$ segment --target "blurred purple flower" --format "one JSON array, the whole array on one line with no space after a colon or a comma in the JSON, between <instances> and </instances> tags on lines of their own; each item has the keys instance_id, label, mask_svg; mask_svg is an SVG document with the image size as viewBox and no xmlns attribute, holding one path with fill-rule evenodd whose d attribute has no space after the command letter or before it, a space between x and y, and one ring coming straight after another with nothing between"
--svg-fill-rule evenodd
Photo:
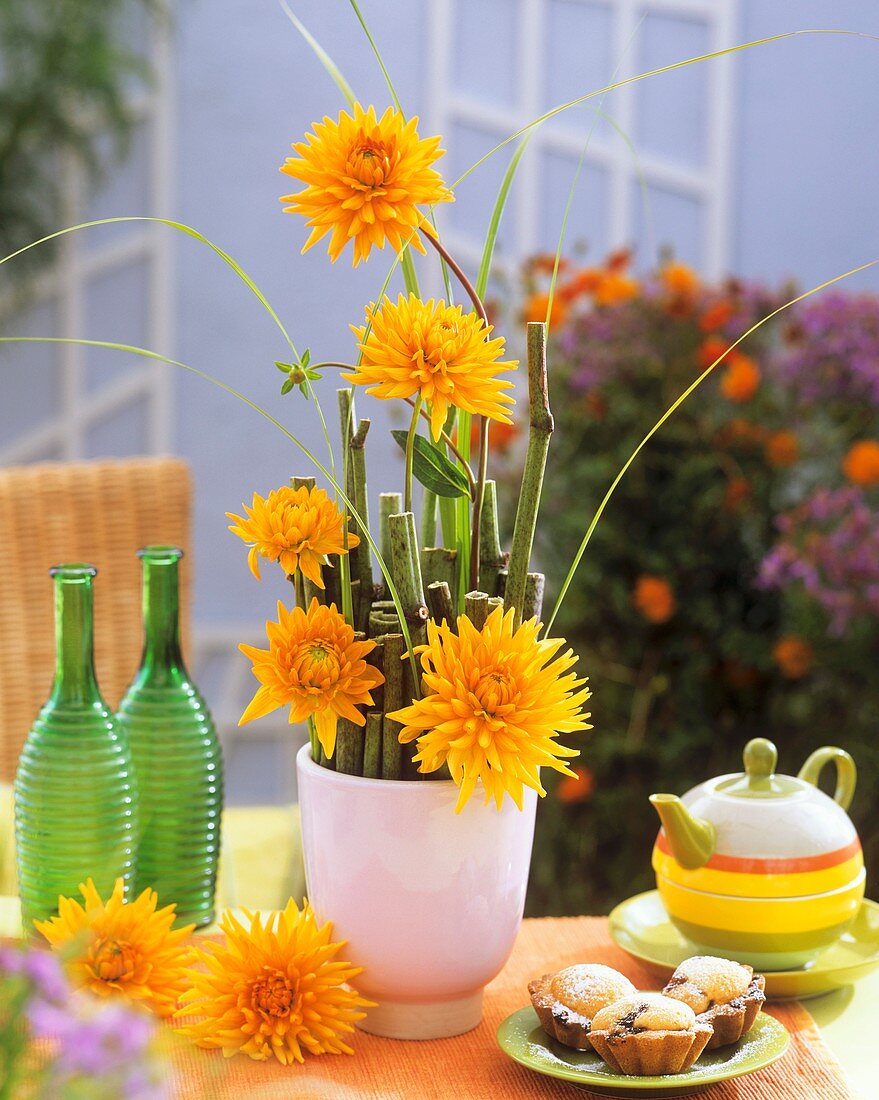
<instances>
[{"instance_id":1,"label":"blurred purple flower","mask_svg":"<svg viewBox=\"0 0 879 1100\"><path fill-rule=\"evenodd\" d=\"M879 295L850 295L838 292L824 294L796 310L790 341L777 357L774 368L779 379L791 388L803 403L812 404L824 401L865 401L879 407Z\"/></svg>"},{"instance_id":2,"label":"blurred purple flower","mask_svg":"<svg viewBox=\"0 0 879 1100\"><path fill-rule=\"evenodd\" d=\"M64 1004L69 996L70 988L60 963L56 956L49 951L40 949L26 950L10 947L1 947L0 952L0 971L24 977L31 983L39 997L52 1004Z\"/></svg>"},{"instance_id":3,"label":"blurred purple flower","mask_svg":"<svg viewBox=\"0 0 879 1100\"><path fill-rule=\"evenodd\" d=\"M760 565L759 584L766 588L785 588L798 582L828 613L831 630L838 635L843 635L852 619L861 615L879 616L879 513L870 507L861 489L848 487L840 489L820 489L801 505L779 517L776 522L781 537Z\"/></svg>"}]
</instances>

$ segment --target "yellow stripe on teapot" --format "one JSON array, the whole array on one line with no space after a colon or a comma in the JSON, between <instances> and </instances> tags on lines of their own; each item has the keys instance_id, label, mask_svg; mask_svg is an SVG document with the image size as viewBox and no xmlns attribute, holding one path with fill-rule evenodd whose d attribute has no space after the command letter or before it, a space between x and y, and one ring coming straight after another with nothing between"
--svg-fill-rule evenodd
<instances>
[{"instance_id":1,"label":"yellow stripe on teapot","mask_svg":"<svg viewBox=\"0 0 879 1100\"><path fill-rule=\"evenodd\" d=\"M771 741L759 738L749 741L744 750L744 772L721 776L699 785L680 798L670 794L653 794L650 799L663 822L652 855L658 890L672 920L686 936L707 953L722 954L764 970L790 969L806 964L839 938L854 919L863 900L865 876L860 841L847 813L856 785L856 766L851 756L841 748L821 747L809 757L796 777L775 774L777 752ZM822 768L834 762L838 779L833 800L815 786Z\"/></svg>"}]
</instances>

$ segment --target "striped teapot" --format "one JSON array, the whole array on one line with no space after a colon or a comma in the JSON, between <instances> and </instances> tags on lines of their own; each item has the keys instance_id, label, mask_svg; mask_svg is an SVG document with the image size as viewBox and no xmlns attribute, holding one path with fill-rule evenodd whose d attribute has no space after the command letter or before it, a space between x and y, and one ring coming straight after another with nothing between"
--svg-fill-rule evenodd
<instances>
[{"instance_id":1,"label":"striped teapot","mask_svg":"<svg viewBox=\"0 0 879 1100\"><path fill-rule=\"evenodd\" d=\"M806 761L797 777L775 774L777 750L770 741L757 737L744 747L744 772L721 776L703 783L680 798L670 794L653 794L650 799L663 822L651 858L659 893L673 923L705 953L725 955L763 970L792 969L806 965L841 936L857 915L864 893L865 873L858 835L846 812L854 793L857 772L851 755L837 747L818 748ZM832 799L816 786L821 770L832 761L836 769L836 791Z\"/></svg>"}]
</instances>

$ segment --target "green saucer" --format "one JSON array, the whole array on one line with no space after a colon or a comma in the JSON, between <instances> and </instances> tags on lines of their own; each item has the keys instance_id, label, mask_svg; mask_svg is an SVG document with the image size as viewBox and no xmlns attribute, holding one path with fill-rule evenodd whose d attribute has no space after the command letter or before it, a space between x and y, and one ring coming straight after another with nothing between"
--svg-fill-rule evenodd
<instances>
[{"instance_id":1,"label":"green saucer","mask_svg":"<svg viewBox=\"0 0 879 1100\"><path fill-rule=\"evenodd\" d=\"M838 942L825 950L813 963L797 970L765 971L767 997L774 1000L815 997L853 983L879 967L879 905L865 898L853 924ZM609 918L610 935L616 944L664 978L668 977L685 958L704 952L689 941L671 921L656 890L631 897L614 908Z\"/></svg>"},{"instance_id":2,"label":"green saucer","mask_svg":"<svg viewBox=\"0 0 879 1100\"><path fill-rule=\"evenodd\" d=\"M577 1051L563 1046L547 1036L543 1030L533 1009L529 1006L512 1014L498 1027L497 1040L502 1050L515 1061L541 1074L567 1081L601 1095L621 1097L669 1097L690 1095L710 1085L762 1069L779 1059L787 1049L790 1036L779 1022L765 1013L759 1013L751 1030L739 1043L703 1054L688 1072L672 1075L643 1077L623 1075L613 1070L593 1051Z\"/></svg>"}]
</instances>

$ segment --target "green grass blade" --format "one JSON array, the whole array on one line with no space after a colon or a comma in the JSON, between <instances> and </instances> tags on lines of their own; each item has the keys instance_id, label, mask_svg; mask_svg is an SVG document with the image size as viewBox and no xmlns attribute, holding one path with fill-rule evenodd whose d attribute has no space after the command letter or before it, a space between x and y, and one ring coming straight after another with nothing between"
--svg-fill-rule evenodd
<instances>
[{"instance_id":1,"label":"green grass blade","mask_svg":"<svg viewBox=\"0 0 879 1100\"><path fill-rule=\"evenodd\" d=\"M544 635L548 636L576 572L599 521L620 482L645 446L671 416L729 354L748 337L768 322L792 306L839 282L879 264L878 259L860 265L821 283L786 302L759 320L738 337L673 403L656 422L643 438L623 465L613 480L592 518L562 585L552 613L546 625Z\"/></svg>"},{"instance_id":2,"label":"green grass blade","mask_svg":"<svg viewBox=\"0 0 879 1100\"><path fill-rule=\"evenodd\" d=\"M403 115L402 107L389 73L377 44L369 28L356 0L348 0L360 24L376 58L382 73L396 109Z\"/></svg>"},{"instance_id":3,"label":"green grass blade","mask_svg":"<svg viewBox=\"0 0 879 1100\"><path fill-rule=\"evenodd\" d=\"M506 169L491 215L475 284L476 293L483 299L487 287L496 240L509 192L518 167L531 135L530 133L517 147Z\"/></svg>"},{"instance_id":4,"label":"green grass blade","mask_svg":"<svg viewBox=\"0 0 879 1100\"><path fill-rule=\"evenodd\" d=\"M357 101L353 90L336 64L330 56L299 19L284 0L279 0L282 9L290 21L309 46L324 68L341 92L348 105L352 109Z\"/></svg>"},{"instance_id":5,"label":"green grass blade","mask_svg":"<svg viewBox=\"0 0 879 1100\"><path fill-rule=\"evenodd\" d=\"M331 484L350 513L358 523L372 551L375 555L400 619L401 626L417 683L419 674L416 660L411 653L412 645L402 603L389 568L382 557L379 545L375 541L362 517L334 475L324 466L313 452L270 413L238 390L219 379L198 368L137 346L120 343L81 338L55 337L30 337L0 336L0 343L23 343L68 344L123 352L182 369L198 377L231 395L257 413L281 432L326 479Z\"/></svg>"},{"instance_id":6,"label":"green grass blade","mask_svg":"<svg viewBox=\"0 0 879 1100\"><path fill-rule=\"evenodd\" d=\"M714 51L644 72L610 84L568 101L546 112L509 135L480 158L463 173L450 187L454 190L477 169L499 151L544 122L575 106L619 88L631 85L655 76L716 58L732 55L753 48L807 35L833 35L879 41L879 35L836 28L810 28L785 32Z\"/></svg>"}]
</instances>

